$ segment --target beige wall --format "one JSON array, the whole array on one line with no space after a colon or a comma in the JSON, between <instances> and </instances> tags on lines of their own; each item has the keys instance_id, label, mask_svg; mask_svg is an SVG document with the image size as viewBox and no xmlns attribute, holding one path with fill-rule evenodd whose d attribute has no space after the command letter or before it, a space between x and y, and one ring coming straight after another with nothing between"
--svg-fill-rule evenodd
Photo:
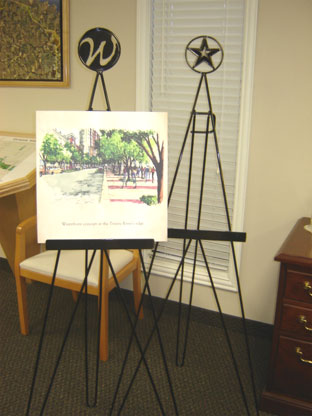
<instances>
[{"instance_id":1,"label":"beige wall","mask_svg":"<svg viewBox=\"0 0 312 416\"><path fill-rule=\"evenodd\" d=\"M312 0L259 0L258 26L256 52L255 78L245 223L244 229L247 233L247 241L244 245L240 277L247 318L269 323L273 322L278 276L278 264L273 261L273 257L289 231L299 217L312 215L312 171L311 167L312 141L310 124L312 105L312 49L310 43L312 36ZM83 110L87 108L94 76L80 63L76 53L78 39L87 29L98 26L112 30L120 40L122 49L121 58L117 65L105 75L112 108L116 110L135 110L135 28L136 0L71 0L71 59L71 87L67 89L29 88L0 88L0 130L35 132L35 111L53 109ZM194 295L194 304L207 308L214 308L210 290L202 286L197 286ZM224 311L233 314L239 314L237 295L221 290L220 297ZM163 294L169 283L168 279L153 278L152 289L154 294ZM95 108L103 108L99 93Z\"/></svg>"},{"instance_id":2,"label":"beige wall","mask_svg":"<svg viewBox=\"0 0 312 416\"><path fill-rule=\"evenodd\" d=\"M248 314L266 322L272 322L274 313L278 275L278 265L273 261L273 257L291 228L299 217L312 215L312 138L310 124L312 108L312 80L311 76L312 58L312 49L310 41L312 37L312 2L308 0L259 0L259 7L253 109L245 225L248 242L244 248L241 272L244 287L245 303Z\"/></svg>"}]
</instances>

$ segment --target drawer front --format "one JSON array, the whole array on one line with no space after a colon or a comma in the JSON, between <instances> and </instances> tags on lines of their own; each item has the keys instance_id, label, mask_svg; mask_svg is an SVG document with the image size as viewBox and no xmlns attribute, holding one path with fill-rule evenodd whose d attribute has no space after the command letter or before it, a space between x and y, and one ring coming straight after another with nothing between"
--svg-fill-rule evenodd
<instances>
[{"instance_id":1,"label":"drawer front","mask_svg":"<svg viewBox=\"0 0 312 416\"><path fill-rule=\"evenodd\" d=\"M281 336L280 335L276 365L274 370L273 389L283 393L291 395L306 400L312 400L312 343Z\"/></svg>"},{"instance_id":2,"label":"drawer front","mask_svg":"<svg viewBox=\"0 0 312 416\"><path fill-rule=\"evenodd\" d=\"M285 297L291 299L300 301L312 304L312 274L307 274L299 273L289 270L288 269L286 281Z\"/></svg>"},{"instance_id":3,"label":"drawer front","mask_svg":"<svg viewBox=\"0 0 312 416\"><path fill-rule=\"evenodd\" d=\"M281 331L288 331L289 335L297 338L304 338L312 342L312 309L305 308L294 306L295 305L284 304L283 307L281 323Z\"/></svg>"}]
</instances>

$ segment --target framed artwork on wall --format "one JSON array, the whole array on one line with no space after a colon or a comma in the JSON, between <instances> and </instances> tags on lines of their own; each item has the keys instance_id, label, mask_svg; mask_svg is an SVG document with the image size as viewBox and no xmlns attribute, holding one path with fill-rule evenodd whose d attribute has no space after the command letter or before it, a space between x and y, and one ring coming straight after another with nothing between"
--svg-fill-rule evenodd
<instances>
[{"instance_id":1,"label":"framed artwork on wall","mask_svg":"<svg viewBox=\"0 0 312 416\"><path fill-rule=\"evenodd\" d=\"M62 87L69 87L69 0L26 0L14 1L0 0L0 86Z\"/></svg>"}]
</instances>

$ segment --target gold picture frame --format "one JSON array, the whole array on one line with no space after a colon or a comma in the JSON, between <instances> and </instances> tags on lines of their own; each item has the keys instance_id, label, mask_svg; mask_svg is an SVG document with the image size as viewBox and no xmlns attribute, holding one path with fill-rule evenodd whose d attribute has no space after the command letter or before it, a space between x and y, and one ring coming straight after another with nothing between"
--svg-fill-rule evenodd
<instances>
[{"instance_id":1,"label":"gold picture frame","mask_svg":"<svg viewBox=\"0 0 312 416\"><path fill-rule=\"evenodd\" d=\"M0 24L0 50L1 54L0 71L0 86L54 87L69 87L69 0L24 0L14 1L0 0L1 17Z\"/></svg>"}]
</instances>

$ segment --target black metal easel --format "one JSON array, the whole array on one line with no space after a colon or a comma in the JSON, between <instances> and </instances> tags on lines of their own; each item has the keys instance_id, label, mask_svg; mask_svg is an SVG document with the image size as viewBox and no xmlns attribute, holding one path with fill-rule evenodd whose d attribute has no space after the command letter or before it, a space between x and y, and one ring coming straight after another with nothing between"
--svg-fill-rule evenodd
<instances>
[{"instance_id":1,"label":"black metal easel","mask_svg":"<svg viewBox=\"0 0 312 416\"><path fill-rule=\"evenodd\" d=\"M246 234L242 232L233 232L231 223L219 148L216 130L216 117L213 112L208 83L207 74L218 69L223 62L223 48L217 40L209 36L199 36L188 43L185 53L186 61L192 70L201 74L194 101L173 179L168 200L169 206L189 135L191 141L189 161L187 191L185 211L185 227L181 229L168 229L168 238L183 240L183 248L181 258L156 321L159 322L168 299L178 276L181 275L180 282L179 308L177 330L176 355L176 366L183 366L185 360L191 311L197 259L198 252L201 252L217 306L240 389L247 415L250 415L250 411L231 341L212 276L206 253L202 240L226 241L230 243L238 292L247 356L256 411L259 416L254 376L247 331L246 322L235 251L234 242L245 242ZM205 181L206 159L208 147L208 135L212 135L216 153L228 230L224 231L202 230L201 225L202 204L205 187ZM194 141L196 135L203 135L203 159L201 183L199 197L197 229L189 229L189 209L192 181ZM195 242L191 286L182 355L180 359L181 315L184 267L185 259L193 241ZM201 89L204 84L207 101L207 111L195 111ZM158 250L158 243L156 243L147 275L147 281L151 273ZM200 117L205 117L206 128L202 130L197 129L197 122ZM157 328L154 327L145 345L143 353L145 353ZM140 358L129 386L129 391L142 362ZM197 41L201 41L200 47L196 46ZM212 60L214 55L217 63ZM210 47L207 43L215 45Z\"/></svg>"},{"instance_id":2,"label":"black metal easel","mask_svg":"<svg viewBox=\"0 0 312 416\"><path fill-rule=\"evenodd\" d=\"M100 330L102 302L102 294L100 290L98 318L97 349L94 396L92 401L90 400L89 383L88 340L88 294L87 290L88 284L88 277L96 251L101 250L100 263L100 288L102 284L103 255L105 255L116 286L118 298L126 313L131 329L131 333L129 342L118 381L117 389L112 402L110 414L114 411L118 388L121 384L131 345L134 338L141 355L141 360L144 364L162 414L165 415L165 411L161 401L154 381L145 358L145 354L136 333L136 328L145 293L148 292L163 360L175 412L178 415L177 405L170 376L153 304L142 252L143 249L153 249L155 240L149 239L139 239L91 240L46 240L46 250L57 250L57 254L40 338L26 412L26 416L28 416L30 411L47 323L61 251L66 250L85 250L85 276L79 292L78 298L69 321L46 394L39 415L43 414L72 325L82 294L85 293L85 367L86 403L88 407L95 407L97 403L98 388ZM90 30L84 34L79 43L78 49L79 57L86 66L97 73L92 90L88 111L92 111L93 103L99 76L101 79L104 96L107 107L107 111L111 111L104 79L103 72L113 66L119 58L120 52L120 43L113 33L106 29L96 28ZM115 249L138 249L144 273L145 283L140 303L134 321L129 312L107 251ZM91 43L98 49L92 54ZM85 50L83 46L85 43L89 44L90 49ZM89 257L89 250L93 251ZM122 406L117 413L120 414ZM104 42L105 48L101 46ZM125 404L126 396L123 400Z\"/></svg>"}]
</instances>

